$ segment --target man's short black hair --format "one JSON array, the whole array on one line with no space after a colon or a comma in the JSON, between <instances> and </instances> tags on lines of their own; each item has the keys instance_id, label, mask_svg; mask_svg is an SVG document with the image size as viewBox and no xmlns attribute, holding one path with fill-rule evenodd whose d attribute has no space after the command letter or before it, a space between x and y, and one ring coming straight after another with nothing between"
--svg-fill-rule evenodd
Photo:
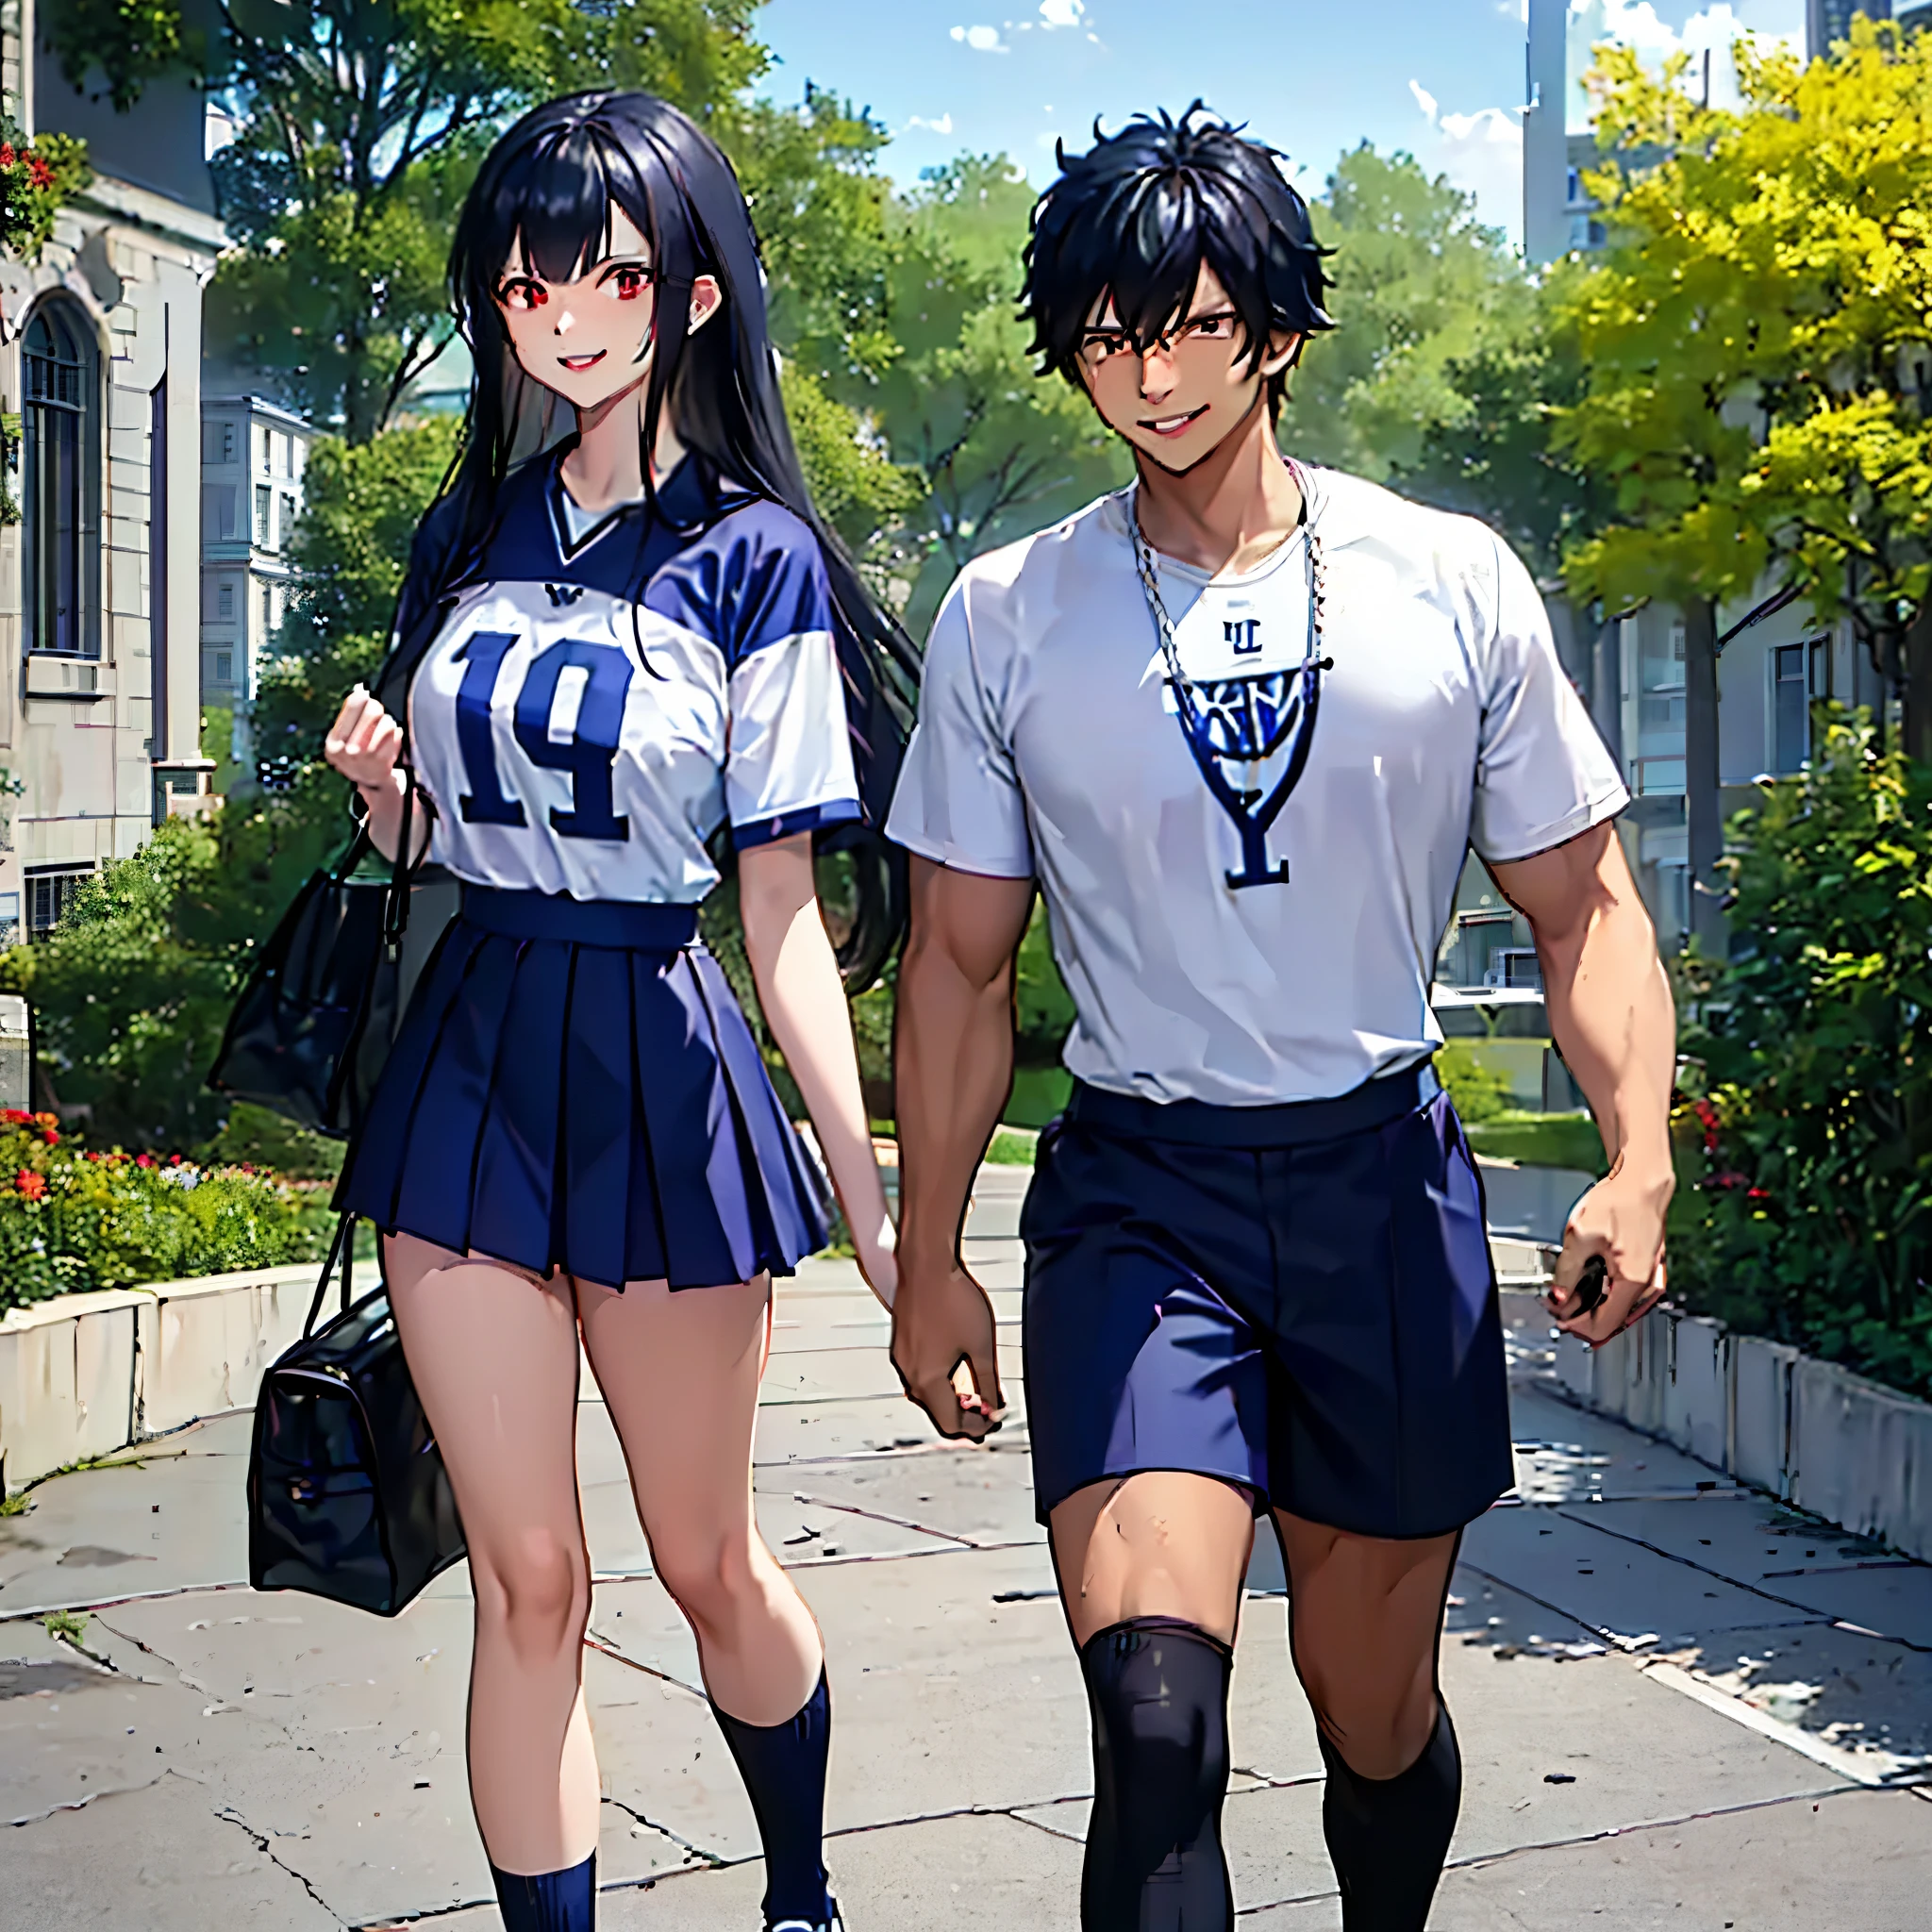
<instances>
[{"instance_id":1,"label":"man's short black hair","mask_svg":"<svg viewBox=\"0 0 1932 1932\"><path fill-rule=\"evenodd\" d=\"M1094 146L1082 156L1056 149L1060 175L1034 207L1021 302L1036 331L1032 350L1079 387L1078 351L1098 303L1109 293L1121 325L1143 351L1189 307L1204 261L1225 288L1242 326L1250 370L1265 357L1272 333L1313 334L1336 325L1322 305L1328 278L1305 200L1286 179L1275 151L1208 112L1197 99L1181 117L1139 115L1116 135L1103 138L1096 121ZM1286 371L1270 379L1270 408L1277 408L1286 386Z\"/></svg>"}]
</instances>

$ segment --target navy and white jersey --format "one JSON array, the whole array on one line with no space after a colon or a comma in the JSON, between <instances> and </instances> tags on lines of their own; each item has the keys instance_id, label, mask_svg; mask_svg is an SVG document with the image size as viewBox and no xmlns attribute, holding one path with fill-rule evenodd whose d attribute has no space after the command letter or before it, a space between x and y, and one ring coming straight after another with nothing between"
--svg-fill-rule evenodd
<instances>
[{"instance_id":1,"label":"navy and white jersey","mask_svg":"<svg viewBox=\"0 0 1932 1932\"><path fill-rule=\"evenodd\" d=\"M1307 471L1307 518L1325 558L1324 673L1302 766L1260 851L1210 791L1181 730L1120 494L1031 538L973 560L948 594L927 645L920 711L887 829L909 850L967 873L1040 879L1056 956L1077 1010L1065 1061L1087 1083L1148 1098L1237 1106L1330 1097L1424 1058L1442 1042L1427 995L1467 847L1499 862L1547 850L1622 810L1629 799L1617 769L1559 665L1540 595L1521 561L1482 524L1418 507L1360 479ZM1224 766L1235 800L1263 798L1280 780L1308 636L1308 558L1299 534L1251 573L1215 579L1163 557L1157 569L1182 670L1200 688L1212 729L1274 756Z\"/></svg>"},{"instance_id":2,"label":"navy and white jersey","mask_svg":"<svg viewBox=\"0 0 1932 1932\"><path fill-rule=\"evenodd\" d=\"M790 510L763 499L710 496L688 459L661 491L658 515L637 504L591 520L567 499L553 453L515 471L499 492L493 533L416 666L408 705L411 761L437 811L431 857L472 884L613 901L699 902L718 881L706 841L726 820L740 849L860 816L824 558L815 534Z\"/></svg>"}]
</instances>

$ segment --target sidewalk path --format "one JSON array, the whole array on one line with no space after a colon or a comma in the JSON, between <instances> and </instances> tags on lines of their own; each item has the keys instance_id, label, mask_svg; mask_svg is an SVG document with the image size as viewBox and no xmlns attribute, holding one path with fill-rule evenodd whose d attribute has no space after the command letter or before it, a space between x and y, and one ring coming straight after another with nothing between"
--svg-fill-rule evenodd
<instances>
[{"instance_id":1,"label":"sidewalk path","mask_svg":"<svg viewBox=\"0 0 1932 1932\"><path fill-rule=\"evenodd\" d=\"M1519 1491L1471 1528L1453 1591L1443 1676L1468 1764L1464 1814L1432 1925L1443 1932L1569 1927L1907 1932L1932 1918L1932 1803L1908 1782L1932 1770L1932 1572L1784 1509L1664 1447L1565 1406L1549 1386L1546 1322L1529 1295L1509 1294ZM386 1926L421 1916L452 1932L496 1924L467 1801L461 1751L469 1613L466 1573L454 1571L392 1623L295 1595L247 1591L242 1496L249 1419L218 1418L119 1462L42 1484L26 1514L0 1520L0 1924L8 1932L108 1926L140 1932ZM853 1932L924 1932L968 1916L1007 1932L1073 1932L1090 1774L1085 1704L1028 1494L1014 1227L1025 1172L988 1170L969 1226L969 1251L998 1302L1012 1421L988 1449L940 1446L900 1394L884 1351L888 1324L847 1264L815 1262L781 1290L757 1444L758 1516L825 1627L836 1701L830 1857ZM597 1577L587 1672L607 1791L601 1861L606 1932L755 1932L762 1882L749 1810L702 1698L691 1640L651 1572L606 1413L589 1386L579 1423L584 1506ZM1320 1755L1288 1662L1279 1562L1270 1543L1257 1555L1237 1657L1233 1787L1225 1824L1244 1928L1329 1932L1341 1923L1320 1830Z\"/></svg>"}]
</instances>

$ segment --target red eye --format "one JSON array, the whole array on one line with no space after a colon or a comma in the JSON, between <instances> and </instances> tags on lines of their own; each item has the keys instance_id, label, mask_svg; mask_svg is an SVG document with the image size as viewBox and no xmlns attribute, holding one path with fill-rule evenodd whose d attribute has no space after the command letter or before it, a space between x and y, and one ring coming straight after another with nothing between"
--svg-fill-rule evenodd
<instances>
[{"instance_id":1,"label":"red eye","mask_svg":"<svg viewBox=\"0 0 1932 1932\"><path fill-rule=\"evenodd\" d=\"M648 279L643 271L632 267L616 271L606 284L607 289L618 299L626 301L635 299L642 293L648 285Z\"/></svg>"},{"instance_id":2,"label":"red eye","mask_svg":"<svg viewBox=\"0 0 1932 1932\"><path fill-rule=\"evenodd\" d=\"M533 310L547 303L548 291L541 284L527 278L517 278L504 284L499 298L507 308Z\"/></svg>"}]
</instances>

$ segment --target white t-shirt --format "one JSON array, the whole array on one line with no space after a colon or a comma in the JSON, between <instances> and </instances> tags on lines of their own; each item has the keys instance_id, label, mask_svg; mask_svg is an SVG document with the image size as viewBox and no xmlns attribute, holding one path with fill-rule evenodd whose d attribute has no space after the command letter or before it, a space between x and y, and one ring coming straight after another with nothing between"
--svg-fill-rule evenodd
<instances>
[{"instance_id":1,"label":"white t-shirt","mask_svg":"<svg viewBox=\"0 0 1932 1932\"><path fill-rule=\"evenodd\" d=\"M1289 880L1231 889L1226 875L1245 870L1241 831L1208 789L1184 738L1133 554L1124 491L966 566L939 613L926 651L920 711L887 829L910 851L971 874L1040 879L1056 957L1078 1012L1064 1060L1078 1078L1122 1093L1240 1106L1333 1096L1425 1058L1442 1041L1427 993L1467 848L1502 862L1547 850L1624 809L1629 793L1559 664L1540 596L1521 561L1482 524L1419 507L1357 478L1305 471L1325 571L1324 673L1305 769L1266 838L1268 868L1288 862ZM1291 702L1308 639L1307 558L1299 534L1250 574L1219 580L1163 557L1158 571L1181 664L1224 718L1262 724ZM1269 793L1284 774L1292 736L1266 765L1219 767L1238 789Z\"/></svg>"}]
</instances>

